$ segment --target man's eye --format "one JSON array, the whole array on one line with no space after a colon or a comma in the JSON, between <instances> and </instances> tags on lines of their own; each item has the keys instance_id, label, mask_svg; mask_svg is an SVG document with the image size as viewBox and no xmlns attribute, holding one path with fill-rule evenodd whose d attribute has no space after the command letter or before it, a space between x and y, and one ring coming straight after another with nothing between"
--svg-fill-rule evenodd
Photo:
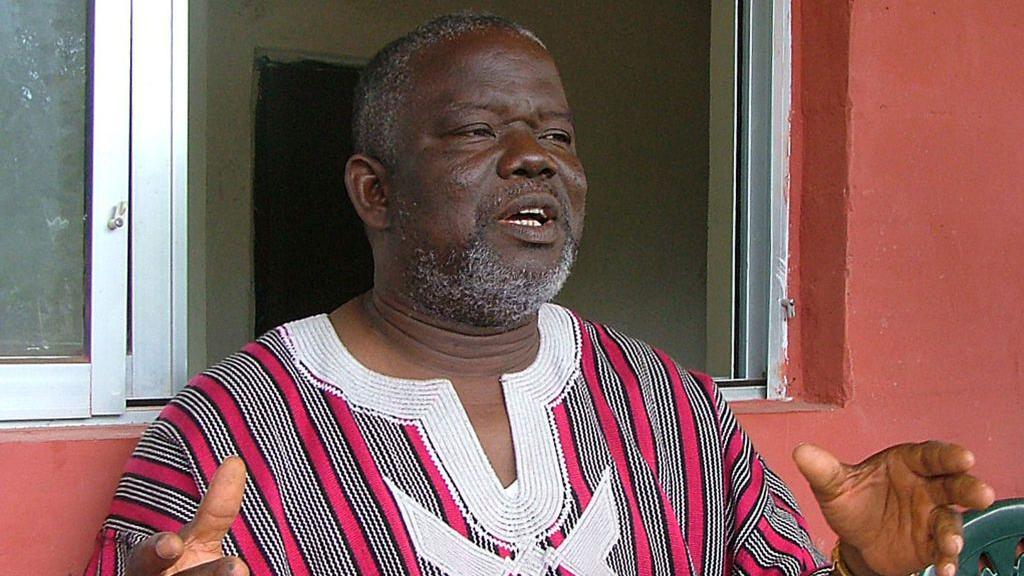
<instances>
[{"instance_id":1,"label":"man's eye","mask_svg":"<svg viewBox=\"0 0 1024 576\"><path fill-rule=\"evenodd\" d=\"M569 145L572 143L572 139L570 135L563 131L553 131L542 134L542 139L549 140L561 144L565 145Z\"/></svg>"},{"instance_id":2,"label":"man's eye","mask_svg":"<svg viewBox=\"0 0 1024 576\"><path fill-rule=\"evenodd\" d=\"M463 128L459 132L460 135L484 138L489 138L495 135L494 131L489 126L483 125L474 125Z\"/></svg>"}]
</instances>

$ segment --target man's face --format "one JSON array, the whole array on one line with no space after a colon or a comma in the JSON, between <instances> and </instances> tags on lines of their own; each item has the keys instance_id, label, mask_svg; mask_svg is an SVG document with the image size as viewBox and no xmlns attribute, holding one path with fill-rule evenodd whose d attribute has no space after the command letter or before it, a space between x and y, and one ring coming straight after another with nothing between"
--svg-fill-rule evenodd
<instances>
[{"instance_id":1,"label":"man's face","mask_svg":"<svg viewBox=\"0 0 1024 576\"><path fill-rule=\"evenodd\" d=\"M570 112L554 62L544 49L527 39L505 31L491 30L467 34L426 50L411 64L414 74L402 114L397 120L397 161L391 179L393 206L393 257L409 264L405 276L413 303L432 315L474 326L510 327L521 323L557 293L567 276L583 229L586 177L575 148L575 134Z\"/></svg>"}]
</instances>

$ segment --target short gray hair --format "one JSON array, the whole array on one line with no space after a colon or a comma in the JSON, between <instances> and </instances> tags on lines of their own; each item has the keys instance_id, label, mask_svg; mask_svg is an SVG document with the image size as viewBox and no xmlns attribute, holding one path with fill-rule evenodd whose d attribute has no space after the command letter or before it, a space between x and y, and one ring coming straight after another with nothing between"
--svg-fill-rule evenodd
<instances>
[{"instance_id":1,"label":"short gray hair","mask_svg":"<svg viewBox=\"0 0 1024 576\"><path fill-rule=\"evenodd\" d=\"M492 14L463 11L436 17L383 47L371 60L360 76L355 92L353 111L353 134L354 152L374 157L390 168L396 160L396 123L412 75L409 66L410 60L425 49L471 32L489 29L505 30L526 38L547 49L537 35L516 22Z\"/></svg>"}]
</instances>

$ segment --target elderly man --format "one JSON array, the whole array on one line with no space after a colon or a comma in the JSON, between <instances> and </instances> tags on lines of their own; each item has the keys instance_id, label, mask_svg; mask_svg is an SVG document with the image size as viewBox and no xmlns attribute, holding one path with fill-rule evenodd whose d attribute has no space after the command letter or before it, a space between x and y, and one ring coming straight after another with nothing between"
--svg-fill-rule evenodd
<instances>
[{"instance_id":1,"label":"elderly man","mask_svg":"<svg viewBox=\"0 0 1024 576\"><path fill-rule=\"evenodd\" d=\"M387 46L371 61L361 82L355 116L356 153L345 166L348 195L365 224L374 254L374 289L329 314L292 322L271 332L193 380L144 435L124 473L89 574L450 574L454 575L822 573L905 574L934 562L948 575L962 544L955 506L986 507L994 497L990 488L967 474L974 458L965 449L936 443L893 447L855 466L843 465L822 449L803 445L794 455L841 541L830 564L812 546L789 490L763 464L708 377L684 371L660 351L549 303L567 277L582 233L587 181L576 151L572 116L553 60L536 35L511 22L491 16L458 15L439 18Z\"/></svg>"}]
</instances>

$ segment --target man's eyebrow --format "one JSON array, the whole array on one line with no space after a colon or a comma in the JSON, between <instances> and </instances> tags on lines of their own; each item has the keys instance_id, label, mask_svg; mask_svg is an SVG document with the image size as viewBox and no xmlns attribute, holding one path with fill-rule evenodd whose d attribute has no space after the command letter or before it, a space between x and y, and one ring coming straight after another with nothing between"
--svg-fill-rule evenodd
<instances>
[{"instance_id":1,"label":"man's eyebrow","mask_svg":"<svg viewBox=\"0 0 1024 576\"><path fill-rule=\"evenodd\" d=\"M451 102L443 108L443 113L450 113L468 111L491 111L493 107L477 103L467 102Z\"/></svg>"},{"instance_id":2,"label":"man's eyebrow","mask_svg":"<svg viewBox=\"0 0 1024 576\"><path fill-rule=\"evenodd\" d=\"M542 113L541 117L545 119L550 118L555 118L564 120L575 127L573 112L566 110L568 111L555 111Z\"/></svg>"}]
</instances>

